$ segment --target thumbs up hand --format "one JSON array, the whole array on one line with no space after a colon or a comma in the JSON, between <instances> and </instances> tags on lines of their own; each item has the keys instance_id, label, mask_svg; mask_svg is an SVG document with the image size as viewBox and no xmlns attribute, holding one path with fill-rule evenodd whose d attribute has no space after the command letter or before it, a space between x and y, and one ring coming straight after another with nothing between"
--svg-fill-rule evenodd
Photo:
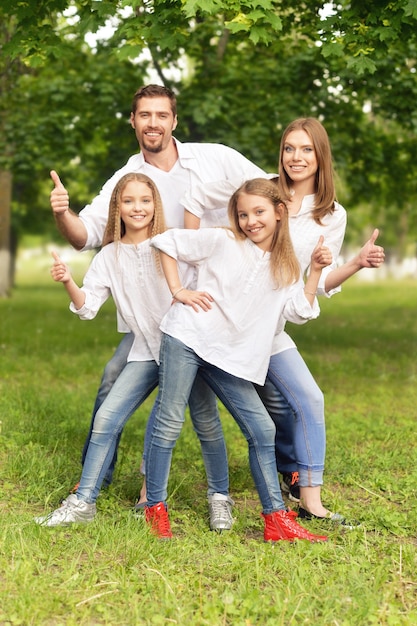
<instances>
[{"instance_id":1,"label":"thumbs up hand","mask_svg":"<svg viewBox=\"0 0 417 626\"><path fill-rule=\"evenodd\" d=\"M67 191L63 185L57 173L53 169L50 173L51 178L54 183L54 188L50 195L50 201L52 210L55 215L64 214L69 208L69 196Z\"/></svg>"},{"instance_id":2,"label":"thumbs up hand","mask_svg":"<svg viewBox=\"0 0 417 626\"><path fill-rule=\"evenodd\" d=\"M54 259L54 263L50 271L52 277L54 281L65 283L71 280L71 274L68 267L60 258L56 252L51 252Z\"/></svg>"},{"instance_id":3,"label":"thumbs up hand","mask_svg":"<svg viewBox=\"0 0 417 626\"><path fill-rule=\"evenodd\" d=\"M333 259L331 251L328 247L323 245L324 241L324 237L321 235L316 246L313 251L311 257L311 269L320 270L325 267L331 264Z\"/></svg>"},{"instance_id":4,"label":"thumbs up hand","mask_svg":"<svg viewBox=\"0 0 417 626\"><path fill-rule=\"evenodd\" d=\"M375 229L372 234L370 238L361 249L358 256L359 260L360 267L373 268L378 268L384 263L385 255L383 247L375 244L376 240L379 235L379 230Z\"/></svg>"}]
</instances>

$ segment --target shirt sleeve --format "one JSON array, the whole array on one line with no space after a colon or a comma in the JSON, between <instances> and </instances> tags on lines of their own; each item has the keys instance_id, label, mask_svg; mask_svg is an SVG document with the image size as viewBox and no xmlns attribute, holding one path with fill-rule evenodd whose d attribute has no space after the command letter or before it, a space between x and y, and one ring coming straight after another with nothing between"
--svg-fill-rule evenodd
<instances>
[{"instance_id":1,"label":"shirt sleeve","mask_svg":"<svg viewBox=\"0 0 417 626\"><path fill-rule=\"evenodd\" d=\"M218 157L221 162L223 176L218 180L199 184L185 193L181 200L181 204L190 212L200 218L202 217L205 211L212 211L225 209L231 196L236 189L247 180L260 177L263 178L268 178L277 174L269 175L256 165L237 151L227 146L220 145L217 147Z\"/></svg>"},{"instance_id":2,"label":"shirt sleeve","mask_svg":"<svg viewBox=\"0 0 417 626\"><path fill-rule=\"evenodd\" d=\"M162 234L158 235L151 239L150 245L156 248L179 261L183 261L196 266L201 261L209 257L217 245L221 245L221 240L226 234L226 229L208 228L198 230L176 229L171 229Z\"/></svg>"},{"instance_id":3,"label":"shirt sleeve","mask_svg":"<svg viewBox=\"0 0 417 626\"><path fill-rule=\"evenodd\" d=\"M300 280L290 288L288 301L287 299L283 312L282 317L285 321L288 321L300 325L318 317L320 313L320 309L317 298L314 299L313 305L310 304L304 293L304 282ZM281 319L277 326L277 333L284 329L284 325Z\"/></svg>"},{"instance_id":4,"label":"shirt sleeve","mask_svg":"<svg viewBox=\"0 0 417 626\"><path fill-rule=\"evenodd\" d=\"M79 316L83 320L91 320L96 316L101 307L111 295L110 285L107 276L101 252L99 252L93 259L91 264L85 275L82 288L86 297L84 305L80 309L76 309L72 301L69 307L71 311Z\"/></svg>"}]
</instances>

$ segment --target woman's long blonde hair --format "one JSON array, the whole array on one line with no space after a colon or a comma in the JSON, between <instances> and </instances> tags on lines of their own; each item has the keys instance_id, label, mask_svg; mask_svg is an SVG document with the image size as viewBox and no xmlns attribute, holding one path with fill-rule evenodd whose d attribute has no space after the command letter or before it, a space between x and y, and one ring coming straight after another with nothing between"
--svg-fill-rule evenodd
<instances>
[{"instance_id":1,"label":"woman's long blonde hair","mask_svg":"<svg viewBox=\"0 0 417 626\"><path fill-rule=\"evenodd\" d=\"M236 237L241 240L248 238L239 225L238 210L239 199L242 194L260 196L270 200L274 207L276 213L280 216L280 220L276 222L276 226L271 245L270 260L271 272L276 283L277 287L284 287L292 284L300 278L300 267L294 251L289 231L288 210L279 193L276 181L262 178L256 178L246 182L237 189L229 200L228 209L228 214L232 229Z\"/></svg>"},{"instance_id":2,"label":"woman's long blonde hair","mask_svg":"<svg viewBox=\"0 0 417 626\"><path fill-rule=\"evenodd\" d=\"M313 214L313 218L318 224L322 224L321 220L328 214L334 212L336 196L335 192L333 163L330 143L327 132L323 126L316 118L309 117L307 118L299 118L290 123L285 129L281 139L279 156L278 169L279 177L278 186L281 196L287 200L291 197L291 191L292 181L285 171L282 161L283 154L288 135L293 131L302 130L306 132L310 138L316 155L318 166L315 181L315 198Z\"/></svg>"}]
</instances>

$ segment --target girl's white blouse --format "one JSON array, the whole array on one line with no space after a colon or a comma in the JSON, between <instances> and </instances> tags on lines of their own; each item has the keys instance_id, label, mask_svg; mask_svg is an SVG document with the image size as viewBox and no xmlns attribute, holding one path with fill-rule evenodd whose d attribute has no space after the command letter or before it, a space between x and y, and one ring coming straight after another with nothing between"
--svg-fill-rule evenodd
<instances>
[{"instance_id":1,"label":"girl's white blouse","mask_svg":"<svg viewBox=\"0 0 417 626\"><path fill-rule=\"evenodd\" d=\"M312 308L304 295L302 278L292 286L280 289L275 287L270 270L270 256L249 240L236 240L230 230L222 228L205 228L198 230L173 229L151 239L151 244L176 259L193 265L196 269L196 290L208 292L214 299L211 310L195 312L192 307L177 303L173 304L163 319L160 327L163 332L180 340L205 361L236 376L263 385L265 380L278 320L287 320L300 324L320 315L317 300Z\"/></svg>"},{"instance_id":2,"label":"girl's white blouse","mask_svg":"<svg viewBox=\"0 0 417 626\"><path fill-rule=\"evenodd\" d=\"M118 243L109 243L94 257L90 266L85 275L82 288L86 296L85 305L78 311L71 302L70 309L85 321L94 318L105 301L112 296L119 313L128 327L136 335L127 361L140 361L155 360L159 365L159 353L161 337L159 326L163 316L169 309L172 298L162 270L158 271L155 261L155 253L148 240L138 245Z\"/></svg>"}]
</instances>

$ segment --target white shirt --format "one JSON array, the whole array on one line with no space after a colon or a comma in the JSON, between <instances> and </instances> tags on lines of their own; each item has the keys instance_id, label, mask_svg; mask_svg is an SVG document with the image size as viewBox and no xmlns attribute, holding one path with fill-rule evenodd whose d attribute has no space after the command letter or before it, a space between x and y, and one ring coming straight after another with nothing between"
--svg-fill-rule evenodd
<instances>
[{"instance_id":1,"label":"white shirt","mask_svg":"<svg viewBox=\"0 0 417 626\"><path fill-rule=\"evenodd\" d=\"M341 286L329 292L325 291L325 282L327 274L337 267L337 262L343 242L346 226L347 218L345 209L339 204L335 202L335 211L322 219L322 225L315 223L312 214L314 207L314 194L304 197L299 212L294 215L289 216L289 227L294 250L300 265L303 276L308 271L311 261L311 254L319 239L320 235L324 235L324 245L328 246L332 252L333 260L331 265L323 269L316 294L329 297L340 291ZM224 225L228 224L225 206L232 193L245 181L240 178L201 186L194 191L193 195L187 194L186 201L186 209L201 219L208 214L213 214L217 216L217 223ZM278 326L272 349L272 355L287 349L296 347L294 342L284 330L285 322L281 319Z\"/></svg>"},{"instance_id":2,"label":"white shirt","mask_svg":"<svg viewBox=\"0 0 417 626\"><path fill-rule=\"evenodd\" d=\"M180 340L205 361L235 376L263 385L268 368L274 334L280 317L301 324L320 315L317 300L312 308L304 295L302 279L290 287L276 289L270 270L270 256L248 239L237 241L231 231L220 228L197 230L173 229L153 238L150 243L170 256L196 266L197 276L197 290L208 292L214 299L211 310L195 312L192 307L177 303L172 306L162 321L161 328L163 332Z\"/></svg>"},{"instance_id":3,"label":"white shirt","mask_svg":"<svg viewBox=\"0 0 417 626\"><path fill-rule=\"evenodd\" d=\"M223 180L248 179L266 175L263 171L235 150L221 144L182 143L174 139L178 152L178 160L170 172L164 172L146 163L143 153L132 155L125 166L120 169L105 183L100 192L79 214L87 230L87 242L83 250L100 247L107 221L110 198L116 184L121 177L130 172L140 172L145 173L157 184L162 200L167 226L180 228L184 227L184 204L181 197L187 192L193 195L195 188L203 183L212 183ZM205 216L202 222L202 227L217 225L217 221L212 222L210 216Z\"/></svg>"},{"instance_id":4,"label":"white shirt","mask_svg":"<svg viewBox=\"0 0 417 626\"><path fill-rule=\"evenodd\" d=\"M82 288L86 296L84 307L77 310L72 302L69 309L86 321L94 318L105 301L112 295L118 311L129 329L135 336L127 361L142 361L155 360L159 365L159 353L161 338L159 326L164 315L168 310L172 301L172 297L161 268L159 273L155 263L155 255L148 240L138 245L118 243L109 243L94 257L90 266L85 275ZM184 281L187 285L189 271L192 277L192 271L183 266Z\"/></svg>"},{"instance_id":5,"label":"white shirt","mask_svg":"<svg viewBox=\"0 0 417 626\"><path fill-rule=\"evenodd\" d=\"M314 208L314 195L304 196L299 213L289 216L289 227L293 246L303 274L307 273L311 262L311 254L318 242L320 235L324 235L324 245L328 246L332 253L333 259L332 264L323 269L316 294L329 297L340 291L341 286L329 292L325 291L325 282L327 274L337 267L337 263L344 237L347 218L345 209L339 204L335 202L335 210L332 214L328 214L321 220L323 225L317 224L312 217L312 212ZM290 348L296 347L295 343L282 327L278 327L271 354L276 354Z\"/></svg>"}]
</instances>

